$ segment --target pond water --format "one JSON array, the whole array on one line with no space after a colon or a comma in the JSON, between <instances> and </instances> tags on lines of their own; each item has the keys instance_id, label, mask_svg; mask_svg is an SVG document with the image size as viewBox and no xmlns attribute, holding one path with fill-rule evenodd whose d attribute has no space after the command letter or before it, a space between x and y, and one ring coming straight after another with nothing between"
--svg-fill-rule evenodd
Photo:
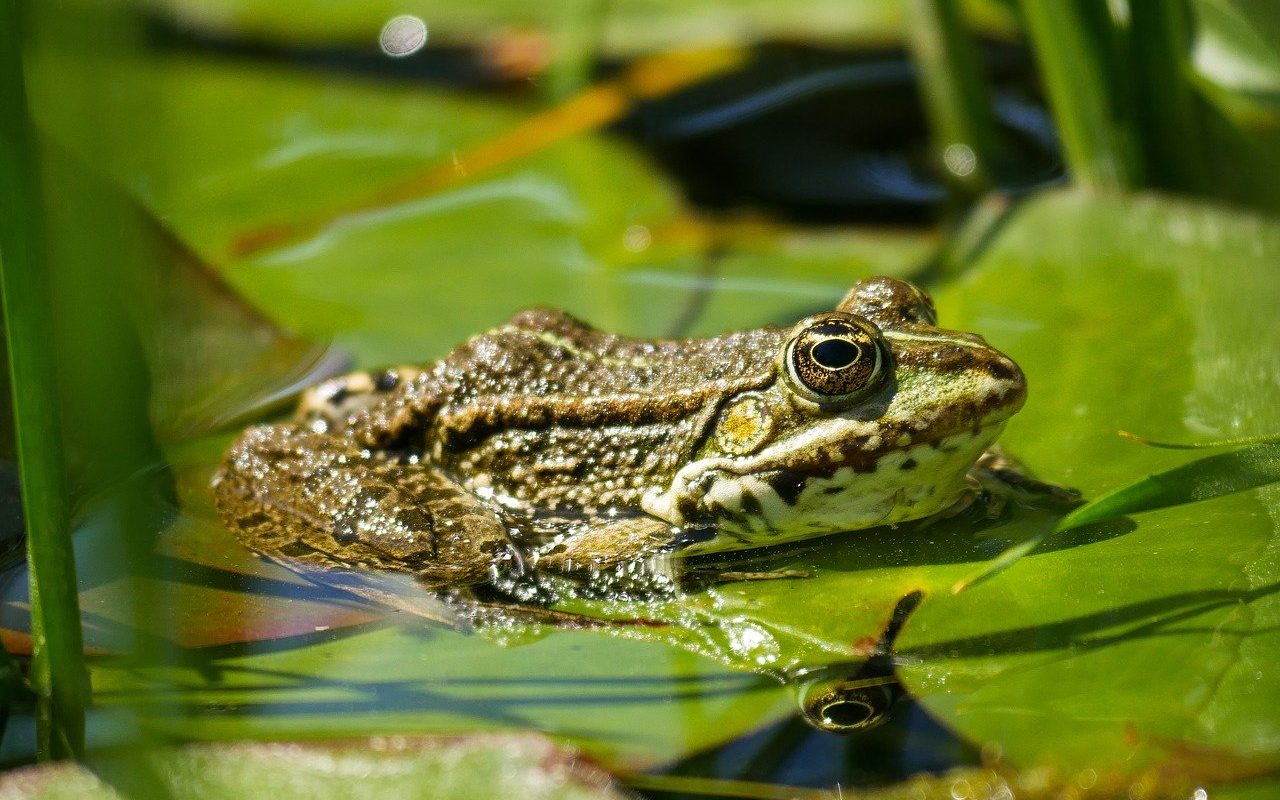
<instances>
[{"instance_id":1,"label":"pond water","mask_svg":"<svg viewBox=\"0 0 1280 800\"><path fill-rule=\"evenodd\" d=\"M1120 439L1117 429L1169 441L1229 439L1278 431L1280 225L1260 214L1154 195L1092 197L1060 188L1062 167L1025 48L1013 43L998 7L979 4L1012 169L1005 194L1030 197L1012 210L991 203L962 230L960 267L935 258L953 208L927 157L928 137L909 62L870 4L805 3L792 14L704 5L607 12L608 4L581 3L582 20L553 23L503 3L440 5L421 51L393 59L376 48L378 30L399 8L344 9L241 0L191 4L155 1L136 15L85 11L69 25L32 6L28 80L42 141L57 308L65 324L68 448L79 507L76 547L96 703L89 729L93 749L160 740L288 739L537 729L577 746L611 770L845 790L985 764L1103 793L1155 776L1158 791L1216 782L1245 797L1280 767L1276 487L1098 524L1055 538L1001 575L956 595L952 589L1010 546L1054 527L1058 513L1014 504L996 520L972 512L925 527L876 528L755 554L749 569L795 570L803 579L718 584L659 600L575 599L557 608L606 625L559 626L501 619L472 630L451 606L401 575L301 575L249 553L217 519L208 485L223 453L243 425L281 413L301 387L346 368L426 362L527 306L561 307L604 329L645 336L696 335L792 321L832 306L856 279L881 273L926 281L946 327L978 332L1018 361L1030 378L1030 399L1002 440L1035 474L1094 495L1196 457ZM0 624L20 648L28 586L19 566L5 585ZM10 764L31 758L30 719L17 716L0 754Z\"/></svg>"}]
</instances>

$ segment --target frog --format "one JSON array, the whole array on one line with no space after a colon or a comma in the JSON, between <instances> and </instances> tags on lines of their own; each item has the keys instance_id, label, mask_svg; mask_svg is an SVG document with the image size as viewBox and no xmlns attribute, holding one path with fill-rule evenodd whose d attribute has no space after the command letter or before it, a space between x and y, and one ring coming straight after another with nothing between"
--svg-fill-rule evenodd
<instances>
[{"instance_id":1,"label":"frog","mask_svg":"<svg viewBox=\"0 0 1280 800\"><path fill-rule=\"evenodd\" d=\"M930 295L911 283L884 276L858 281L832 309L812 314L789 326L767 326L700 338L639 338L601 331L559 310L525 310L428 364L358 372L325 381L305 392L292 419L250 427L230 446L212 483L217 511L247 548L273 559L314 568L408 572L427 589L491 587L510 574L577 576L615 572L637 563L782 546L836 534L936 520L970 506L996 478L1007 487L1034 483L993 447L1006 423L1026 402L1026 378L1017 364L977 334L941 328Z\"/></svg>"}]
</instances>

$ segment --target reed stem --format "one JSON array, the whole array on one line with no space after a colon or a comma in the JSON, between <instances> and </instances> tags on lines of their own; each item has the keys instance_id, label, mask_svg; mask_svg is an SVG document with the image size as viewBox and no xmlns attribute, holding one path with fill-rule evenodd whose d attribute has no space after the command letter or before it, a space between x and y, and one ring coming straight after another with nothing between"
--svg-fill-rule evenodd
<instances>
[{"instance_id":1,"label":"reed stem","mask_svg":"<svg viewBox=\"0 0 1280 800\"><path fill-rule=\"evenodd\" d=\"M11 386L16 449L20 471L30 573L33 656L30 678L37 700L37 756L43 759L77 757L83 754L85 710L89 692L83 649L57 393L50 289L43 249L43 220L37 157L28 109L21 57L20 20L16 0L0 0L0 281Z\"/></svg>"}]
</instances>

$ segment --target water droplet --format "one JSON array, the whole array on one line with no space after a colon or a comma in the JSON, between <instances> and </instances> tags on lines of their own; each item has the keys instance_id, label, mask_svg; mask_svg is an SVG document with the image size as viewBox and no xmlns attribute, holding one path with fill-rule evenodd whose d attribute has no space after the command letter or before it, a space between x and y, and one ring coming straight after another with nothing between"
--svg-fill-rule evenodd
<instances>
[{"instance_id":1,"label":"water droplet","mask_svg":"<svg viewBox=\"0 0 1280 800\"><path fill-rule=\"evenodd\" d=\"M973 149L967 145L959 143L954 143L949 145L944 149L943 160L947 169L958 177L966 177L973 173L977 165L977 157Z\"/></svg>"},{"instance_id":2,"label":"water droplet","mask_svg":"<svg viewBox=\"0 0 1280 800\"><path fill-rule=\"evenodd\" d=\"M423 20L415 16L406 14L393 17L384 24L379 35L379 44L385 55L398 58L410 55L421 49L427 41L427 28Z\"/></svg>"},{"instance_id":3,"label":"water droplet","mask_svg":"<svg viewBox=\"0 0 1280 800\"><path fill-rule=\"evenodd\" d=\"M623 244L626 249L631 252L640 252L648 248L652 241L652 236L650 230L643 225L633 224L624 231L623 238Z\"/></svg>"}]
</instances>

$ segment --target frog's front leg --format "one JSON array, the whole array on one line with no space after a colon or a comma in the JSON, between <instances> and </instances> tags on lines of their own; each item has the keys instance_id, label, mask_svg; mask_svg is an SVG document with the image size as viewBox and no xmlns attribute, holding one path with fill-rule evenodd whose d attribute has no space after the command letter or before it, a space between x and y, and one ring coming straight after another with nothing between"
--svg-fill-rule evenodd
<instances>
[{"instance_id":1,"label":"frog's front leg","mask_svg":"<svg viewBox=\"0 0 1280 800\"><path fill-rule=\"evenodd\" d=\"M970 470L970 476L983 491L997 498L999 503L1010 499L1028 506L1064 509L1074 507L1082 501L1079 490L1036 479L1023 465L997 445L984 452Z\"/></svg>"},{"instance_id":2,"label":"frog's front leg","mask_svg":"<svg viewBox=\"0 0 1280 800\"><path fill-rule=\"evenodd\" d=\"M1003 517L1010 502L1024 506L1062 512L1078 505L1082 502L1079 490L1037 479L1019 462L996 445L984 452L970 468L966 476L968 485L954 503L935 514L917 521L921 528L962 514L985 517L991 521Z\"/></svg>"},{"instance_id":3,"label":"frog's front leg","mask_svg":"<svg viewBox=\"0 0 1280 800\"><path fill-rule=\"evenodd\" d=\"M360 565L413 573L428 587L459 587L487 582L492 566L506 559L519 560L502 519L438 470L361 450L344 437L316 431L302 424L261 425L248 430L228 453L214 482L216 504L222 517L248 547L272 558L327 567L347 568Z\"/></svg>"}]
</instances>

